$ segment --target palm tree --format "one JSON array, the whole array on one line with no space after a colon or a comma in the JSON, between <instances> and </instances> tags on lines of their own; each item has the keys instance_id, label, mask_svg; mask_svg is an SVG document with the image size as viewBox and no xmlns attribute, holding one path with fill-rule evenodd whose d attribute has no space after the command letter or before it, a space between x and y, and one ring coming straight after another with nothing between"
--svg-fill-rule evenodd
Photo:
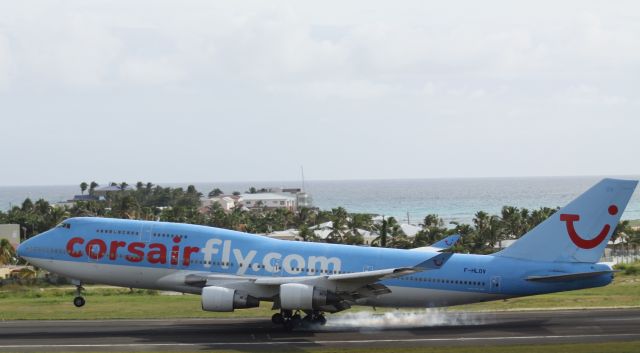
<instances>
[{"instance_id":1,"label":"palm tree","mask_svg":"<svg viewBox=\"0 0 640 353\"><path fill-rule=\"evenodd\" d=\"M311 208L306 207L302 207L297 210L296 217L297 215L297 217L296 221L298 225L306 225L308 226L317 224L317 220L318 216L317 211Z\"/></svg>"},{"instance_id":2,"label":"palm tree","mask_svg":"<svg viewBox=\"0 0 640 353\"><path fill-rule=\"evenodd\" d=\"M8 240L9 239L0 239L0 265L13 264L15 263L17 259L14 248Z\"/></svg>"},{"instance_id":3,"label":"palm tree","mask_svg":"<svg viewBox=\"0 0 640 353\"><path fill-rule=\"evenodd\" d=\"M499 217L494 215L490 215L483 211L478 211L473 220L477 234L477 241L481 242L483 249L486 245L490 251L501 239L500 233L501 231L501 221Z\"/></svg>"},{"instance_id":4,"label":"palm tree","mask_svg":"<svg viewBox=\"0 0 640 353\"><path fill-rule=\"evenodd\" d=\"M309 228L306 224L302 224L299 229L299 236L305 241L316 241L318 238L314 231Z\"/></svg>"},{"instance_id":5,"label":"palm tree","mask_svg":"<svg viewBox=\"0 0 640 353\"><path fill-rule=\"evenodd\" d=\"M218 188L214 188L211 192L208 193L208 195L211 199L211 197L216 197L223 194L223 192L222 190Z\"/></svg>"},{"instance_id":6,"label":"palm tree","mask_svg":"<svg viewBox=\"0 0 640 353\"><path fill-rule=\"evenodd\" d=\"M22 205L21 210L25 212L29 212L31 211L33 207L33 203L31 199L30 198L26 198L23 202Z\"/></svg>"},{"instance_id":7,"label":"palm tree","mask_svg":"<svg viewBox=\"0 0 640 353\"><path fill-rule=\"evenodd\" d=\"M435 226L441 227L444 225L444 221L436 214L429 214L424 218L422 226L424 227Z\"/></svg>"},{"instance_id":8,"label":"palm tree","mask_svg":"<svg viewBox=\"0 0 640 353\"><path fill-rule=\"evenodd\" d=\"M84 193L87 189L88 188L88 184L85 182L83 182L80 184L81 194L85 194Z\"/></svg>"},{"instance_id":9,"label":"palm tree","mask_svg":"<svg viewBox=\"0 0 640 353\"><path fill-rule=\"evenodd\" d=\"M352 243L356 243L360 244L365 241L360 231L362 230L367 231L371 231L373 227L373 222L372 218L370 214L354 213L347 219L347 227L354 238L355 239L351 239Z\"/></svg>"},{"instance_id":10,"label":"palm tree","mask_svg":"<svg viewBox=\"0 0 640 353\"><path fill-rule=\"evenodd\" d=\"M387 220L387 226L389 234L391 238L390 244L392 248L397 248L406 249L411 247L411 243L402 229L400 225L394 217L389 217Z\"/></svg>"},{"instance_id":11,"label":"palm tree","mask_svg":"<svg viewBox=\"0 0 640 353\"><path fill-rule=\"evenodd\" d=\"M448 235L448 231L446 227L442 227L436 226L430 225L432 226L425 227L416 234L413 240L413 247L421 247L429 245L434 243L444 238Z\"/></svg>"},{"instance_id":12,"label":"palm tree","mask_svg":"<svg viewBox=\"0 0 640 353\"><path fill-rule=\"evenodd\" d=\"M619 221L613 232L610 240L615 243L615 242L619 237L624 242L628 244L630 239L629 234L633 233L632 227L631 229L629 220L623 220ZM622 244L619 246L623 246Z\"/></svg>"},{"instance_id":13,"label":"palm tree","mask_svg":"<svg viewBox=\"0 0 640 353\"><path fill-rule=\"evenodd\" d=\"M119 195L114 198L112 202L112 209L111 211L114 216L118 218L135 219L139 213L140 207L137 201L133 196L129 194Z\"/></svg>"},{"instance_id":14,"label":"palm tree","mask_svg":"<svg viewBox=\"0 0 640 353\"><path fill-rule=\"evenodd\" d=\"M372 245L383 247L387 247L388 226L388 222L384 216L382 216L382 221L378 224L374 226L375 231L380 235L372 241Z\"/></svg>"},{"instance_id":15,"label":"palm tree","mask_svg":"<svg viewBox=\"0 0 640 353\"><path fill-rule=\"evenodd\" d=\"M533 211L528 218L526 222L526 228L524 232L525 233L544 221L548 218L552 216L560 207L552 208L546 207L542 207Z\"/></svg>"},{"instance_id":16,"label":"palm tree","mask_svg":"<svg viewBox=\"0 0 640 353\"><path fill-rule=\"evenodd\" d=\"M331 232L327 235L327 241L333 243L343 243L344 241L345 229L347 225L347 220L348 214L346 210L341 207L336 208L332 208L330 217L332 224L332 228Z\"/></svg>"},{"instance_id":17,"label":"palm tree","mask_svg":"<svg viewBox=\"0 0 640 353\"><path fill-rule=\"evenodd\" d=\"M89 186L89 194L92 195L95 189L96 188L100 185L94 181L92 181Z\"/></svg>"},{"instance_id":18,"label":"palm tree","mask_svg":"<svg viewBox=\"0 0 640 353\"><path fill-rule=\"evenodd\" d=\"M509 206L503 206L501 213L501 218L503 225L504 234L506 238L519 238L526 230L527 226L526 219L522 220L522 215L517 207Z\"/></svg>"}]
</instances>

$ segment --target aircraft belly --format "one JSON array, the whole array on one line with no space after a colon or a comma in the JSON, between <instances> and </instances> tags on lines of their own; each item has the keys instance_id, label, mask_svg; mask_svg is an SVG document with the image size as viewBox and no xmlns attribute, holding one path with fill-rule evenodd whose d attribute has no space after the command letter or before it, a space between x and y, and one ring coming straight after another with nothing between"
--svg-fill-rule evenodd
<instances>
[{"instance_id":1,"label":"aircraft belly","mask_svg":"<svg viewBox=\"0 0 640 353\"><path fill-rule=\"evenodd\" d=\"M58 260L46 260L33 258L28 260L33 264L53 272L70 278L97 284L104 284L125 287L156 289L183 291L193 291L192 287L184 286L184 276L170 276L180 270L165 268L156 268L132 266L94 263L90 262L78 262ZM175 280L162 280L166 278L175 278Z\"/></svg>"},{"instance_id":2,"label":"aircraft belly","mask_svg":"<svg viewBox=\"0 0 640 353\"><path fill-rule=\"evenodd\" d=\"M446 290L422 288L406 287L389 286L391 293L379 296L378 298L367 299L366 305L385 307L435 307L455 305L502 299L506 297L505 295L487 293Z\"/></svg>"},{"instance_id":3,"label":"aircraft belly","mask_svg":"<svg viewBox=\"0 0 640 353\"><path fill-rule=\"evenodd\" d=\"M185 285L184 278L190 271L186 271L168 268L157 268L134 266L56 260L32 258L27 260L37 266L70 278L97 284L104 284L125 287L143 288L178 291L199 294L200 288ZM389 286L391 293L381 295L376 298L365 299L357 304L384 307L435 307L455 305L502 299L507 295L486 293L407 287Z\"/></svg>"}]
</instances>

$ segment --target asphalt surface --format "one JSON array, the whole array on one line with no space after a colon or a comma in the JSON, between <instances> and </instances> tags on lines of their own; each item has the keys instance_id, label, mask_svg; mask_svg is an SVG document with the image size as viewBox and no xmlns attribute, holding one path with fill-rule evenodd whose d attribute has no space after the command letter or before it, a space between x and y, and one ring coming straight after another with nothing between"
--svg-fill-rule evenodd
<instances>
[{"instance_id":1,"label":"asphalt surface","mask_svg":"<svg viewBox=\"0 0 640 353\"><path fill-rule=\"evenodd\" d=\"M195 319L173 320L99 320L77 321L0 321L0 351L195 351L217 349L230 349L242 351L268 350L275 351L296 351L310 348L405 347L560 343L578 343L624 341L640 341L640 309L621 309L617 310L581 310L485 313L453 313L442 311L427 311L420 314L408 315L387 314L383 315L354 314L341 317L329 317L328 326L296 330L289 333L275 326L267 319Z\"/></svg>"}]
</instances>

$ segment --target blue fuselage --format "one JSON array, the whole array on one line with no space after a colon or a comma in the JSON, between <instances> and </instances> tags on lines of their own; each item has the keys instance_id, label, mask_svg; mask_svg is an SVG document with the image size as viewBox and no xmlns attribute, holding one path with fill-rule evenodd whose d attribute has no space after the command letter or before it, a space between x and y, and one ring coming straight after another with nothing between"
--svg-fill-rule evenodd
<instances>
[{"instance_id":1,"label":"blue fuselage","mask_svg":"<svg viewBox=\"0 0 640 353\"><path fill-rule=\"evenodd\" d=\"M298 277L360 272L391 268L413 267L435 254L408 250L277 240L262 236L209 227L183 224L98 218L76 218L66 221L67 226L55 228L28 240L19 247L19 255L37 265L83 281L128 286L155 287L143 281L131 283L128 272L147 269L163 269L163 273L180 272L204 272L254 277L259 276ZM576 273L609 270L606 264L545 262L529 261L490 255L454 254L442 268L420 272L397 278L384 280L380 283L391 288L426 289L447 292L461 292L469 294L468 298L479 298L464 301L470 302L603 286L611 283L612 275L608 274L573 280L544 282L526 280L530 276L551 275L557 273ZM102 268L95 265L108 265L112 272L110 277L93 276ZM62 271L56 263L71 265L64 268L79 268L83 266L95 266L82 271ZM438 300L424 303L434 306L462 303ZM156 285L160 289L186 290L181 286L171 288L164 285ZM122 269L122 278L118 278L118 268Z\"/></svg>"}]
</instances>

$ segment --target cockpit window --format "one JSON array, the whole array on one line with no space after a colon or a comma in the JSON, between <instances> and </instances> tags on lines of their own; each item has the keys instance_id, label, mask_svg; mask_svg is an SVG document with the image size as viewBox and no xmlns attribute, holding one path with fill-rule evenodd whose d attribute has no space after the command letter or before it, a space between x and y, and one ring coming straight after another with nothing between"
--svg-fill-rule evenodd
<instances>
[{"instance_id":1,"label":"cockpit window","mask_svg":"<svg viewBox=\"0 0 640 353\"><path fill-rule=\"evenodd\" d=\"M63 222L59 224L58 223L57 228L63 228L70 229L71 227L71 225L69 223Z\"/></svg>"}]
</instances>

